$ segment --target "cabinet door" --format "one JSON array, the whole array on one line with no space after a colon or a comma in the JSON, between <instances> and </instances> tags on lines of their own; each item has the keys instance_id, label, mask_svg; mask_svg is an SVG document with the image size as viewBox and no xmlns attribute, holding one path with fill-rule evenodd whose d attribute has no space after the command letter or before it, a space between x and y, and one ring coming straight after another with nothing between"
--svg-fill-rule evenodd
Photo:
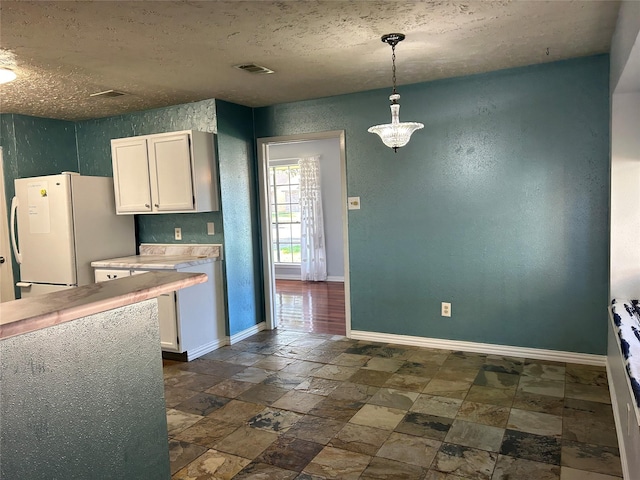
<instances>
[{"instance_id":1,"label":"cabinet door","mask_svg":"<svg viewBox=\"0 0 640 480\"><path fill-rule=\"evenodd\" d=\"M192 167L190 141L190 135L186 133L152 136L148 140L149 161L151 184L151 190L154 211L194 211L194 196L192 178Z\"/></svg>"},{"instance_id":2,"label":"cabinet door","mask_svg":"<svg viewBox=\"0 0 640 480\"><path fill-rule=\"evenodd\" d=\"M162 295L158 297L158 313L160 332L161 348L164 350L179 352L180 351L178 338L177 321L176 308L175 291L170 293Z\"/></svg>"},{"instance_id":3,"label":"cabinet door","mask_svg":"<svg viewBox=\"0 0 640 480\"><path fill-rule=\"evenodd\" d=\"M95 283L98 283L119 278L130 276L130 271L125 269L95 269Z\"/></svg>"},{"instance_id":4,"label":"cabinet door","mask_svg":"<svg viewBox=\"0 0 640 480\"><path fill-rule=\"evenodd\" d=\"M111 141L115 200L117 213L142 213L151 211L151 201L149 179L149 168L147 148L147 140L143 138L132 138L130 139L119 139Z\"/></svg>"}]
</instances>

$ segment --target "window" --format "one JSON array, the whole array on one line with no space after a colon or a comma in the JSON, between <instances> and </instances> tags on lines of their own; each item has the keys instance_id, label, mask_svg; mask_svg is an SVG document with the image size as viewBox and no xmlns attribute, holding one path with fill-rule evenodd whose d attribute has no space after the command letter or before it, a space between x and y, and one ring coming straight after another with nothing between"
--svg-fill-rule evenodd
<instances>
[{"instance_id":1,"label":"window","mask_svg":"<svg viewBox=\"0 0 640 480\"><path fill-rule=\"evenodd\" d=\"M296 160L289 160L285 162L280 161L275 165L269 167L269 179L271 204L272 246L273 258L275 263L301 263L301 237L299 191L299 168Z\"/></svg>"}]
</instances>

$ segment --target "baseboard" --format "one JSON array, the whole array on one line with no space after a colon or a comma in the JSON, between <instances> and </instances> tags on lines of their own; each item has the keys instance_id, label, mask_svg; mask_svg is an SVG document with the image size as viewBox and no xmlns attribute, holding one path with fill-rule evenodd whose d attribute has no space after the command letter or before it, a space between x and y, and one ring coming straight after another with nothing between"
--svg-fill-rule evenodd
<instances>
[{"instance_id":1,"label":"baseboard","mask_svg":"<svg viewBox=\"0 0 640 480\"><path fill-rule=\"evenodd\" d=\"M219 348L223 346L227 345L227 338L225 337L203 345L196 349L189 350L185 352L187 357L187 361L190 361L203 355Z\"/></svg>"},{"instance_id":2,"label":"baseboard","mask_svg":"<svg viewBox=\"0 0 640 480\"><path fill-rule=\"evenodd\" d=\"M301 281L301 277L299 273L298 275L292 274L276 274L275 277L276 280L294 280Z\"/></svg>"},{"instance_id":3,"label":"baseboard","mask_svg":"<svg viewBox=\"0 0 640 480\"><path fill-rule=\"evenodd\" d=\"M261 322L249 328L228 337L226 338L228 339L227 344L232 345L253 335L261 331L266 329L266 322Z\"/></svg>"},{"instance_id":4,"label":"baseboard","mask_svg":"<svg viewBox=\"0 0 640 480\"><path fill-rule=\"evenodd\" d=\"M298 275L276 274L275 276L276 280L288 280L301 281L301 277L302 276ZM340 282L344 283L344 276L328 276L326 281L329 282Z\"/></svg>"},{"instance_id":5,"label":"baseboard","mask_svg":"<svg viewBox=\"0 0 640 480\"><path fill-rule=\"evenodd\" d=\"M600 355L532 348L471 342L421 337L363 331L351 330L350 338L354 339L414 346L457 351L463 351L496 355L546 360L571 363L602 366L606 366L606 355Z\"/></svg>"}]
</instances>

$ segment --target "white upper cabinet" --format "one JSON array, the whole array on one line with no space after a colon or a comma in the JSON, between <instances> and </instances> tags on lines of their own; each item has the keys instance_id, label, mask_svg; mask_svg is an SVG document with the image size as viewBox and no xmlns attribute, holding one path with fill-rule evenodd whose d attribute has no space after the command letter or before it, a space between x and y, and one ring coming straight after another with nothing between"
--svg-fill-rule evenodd
<instances>
[{"instance_id":1,"label":"white upper cabinet","mask_svg":"<svg viewBox=\"0 0 640 480\"><path fill-rule=\"evenodd\" d=\"M183 131L111 140L116 210L118 214L151 213L204 212L219 210L216 163L214 155L213 134L189 130Z\"/></svg>"},{"instance_id":2,"label":"white upper cabinet","mask_svg":"<svg viewBox=\"0 0 640 480\"><path fill-rule=\"evenodd\" d=\"M147 158L147 142L145 137L133 137L135 138L112 140L111 146L112 154L114 185L117 213L151 213L151 197L149 183L149 164Z\"/></svg>"}]
</instances>

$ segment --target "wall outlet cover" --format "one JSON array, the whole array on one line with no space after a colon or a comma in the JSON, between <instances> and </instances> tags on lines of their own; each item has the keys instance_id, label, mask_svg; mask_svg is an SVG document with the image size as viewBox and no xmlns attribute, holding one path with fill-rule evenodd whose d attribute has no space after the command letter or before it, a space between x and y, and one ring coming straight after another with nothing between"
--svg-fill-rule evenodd
<instances>
[{"instance_id":1,"label":"wall outlet cover","mask_svg":"<svg viewBox=\"0 0 640 480\"><path fill-rule=\"evenodd\" d=\"M348 197L348 209L351 210L357 210L361 208L360 197Z\"/></svg>"},{"instance_id":2,"label":"wall outlet cover","mask_svg":"<svg viewBox=\"0 0 640 480\"><path fill-rule=\"evenodd\" d=\"M207 235L214 235L215 233L214 222L207 222Z\"/></svg>"},{"instance_id":3,"label":"wall outlet cover","mask_svg":"<svg viewBox=\"0 0 640 480\"><path fill-rule=\"evenodd\" d=\"M177 227L174 230L174 234L175 240L181 240L182 238L181 232L181 228Z\"/></svg>"}]
</instances>

